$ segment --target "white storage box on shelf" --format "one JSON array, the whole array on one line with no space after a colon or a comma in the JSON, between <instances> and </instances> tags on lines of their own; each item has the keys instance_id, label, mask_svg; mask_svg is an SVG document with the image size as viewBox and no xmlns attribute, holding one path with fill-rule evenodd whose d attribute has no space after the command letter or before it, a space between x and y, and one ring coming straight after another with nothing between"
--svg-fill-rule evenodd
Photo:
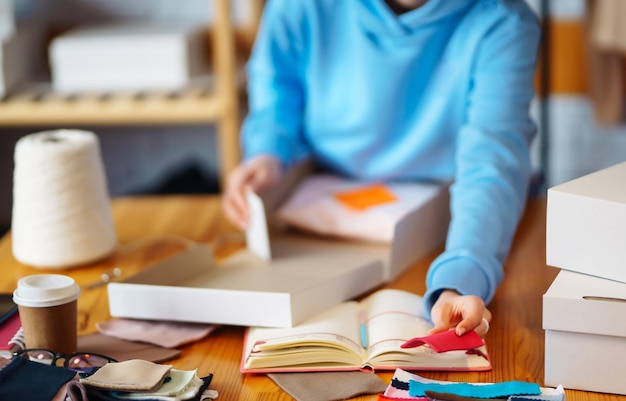
<instances>
[{"instance_id":1,"label":"white storage box on shelf","mask_svg":"<svg viewBox=\"0 0 626 401\"><path fill-rule=\"evenodd\" d=\"M137 276L108 285L111 316L132 318L189 321L252 326L290 327L336 304L363 294L396 277L409 266L444 242L449 220L448 186L440 184L417 210L408 214L397 224L392 244L371 243L312 235L285 230L271 222L272 214L302 178L311 172L307 166L293 169L280 185L257 196L251 195L253 228L248 230L247 248L236 253L218 264L214 263L210 251L201 246L145 270Z\"/></svg>"},{"instance_id":2,"label":"white storage box on shelf","mask_svg":"<svg viewBox=\"0 0 626 401\"><path fill-rule=\"evenodd\" d=\"M545 384L551 386L562 384L565 388L626 395L626 382L624 378L626 363L626 284L619 282L565 270L561 270L543 297L543 327L545 331Z\"/></svg>"},{"instance_id":3,"label":"white storage box on shelf","mask_svg":"<svg viewBox=\"0 0 626 401\"><path fill-rule=\"evenodd\" d=\"M604 278L626 282L626 269L624 265L626 258L626 162L624 162L548 189L547 202L546 260L548 265Z\"/></svg>"},{"instance_id":4,"label":"white storage box on shelf","mask_svg":"<svg viewBox=\"0 0 626 401\"><path fill-rule=\"evenodd\" d=\"M161 22L132 22L120 22L74 28L60 35L53 40L49 48L49 54L53 88L57 91L67 93L97 91L101 92L155 90L177 90L185 87L194 79L208 74L208 46L206 29L182 24L169 24Z\"/></svg>"}]
</instances>

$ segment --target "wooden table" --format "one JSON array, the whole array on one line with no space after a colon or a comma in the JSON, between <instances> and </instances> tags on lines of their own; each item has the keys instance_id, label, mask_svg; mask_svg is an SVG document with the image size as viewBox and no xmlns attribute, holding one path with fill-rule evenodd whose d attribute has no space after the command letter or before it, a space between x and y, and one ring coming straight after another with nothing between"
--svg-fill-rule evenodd
<instances>
[{"instance_id":1,"label":"wooden table","mask_svg":"<svg viewBox=\"0 0 626 401\"><path fill-rule=\"evenodd\" d=\"M532 199L529 204L505 267L506 277L490 306L494 318L487 339L494 367L492 371L468 373L452 372L418 372L423 376L435 379L474 382L493 382L511 380L531 381L543 385L544 347L544 335L541 322L542 295L559 271L545 265L545 199ZM242 245L241 237L222 215L218 196L171 196L167 197L143 197L114 199L113 210L120 245L115 254L103 261L86 266L56 272L69 275L82 285L99 279L102 272L115 267L121 268L125 277L159 260L184 249L182 238L213 244L217 257L223 257ZM211 387L219 391L219 400L292 400L273 381L263 375L242 375L239 371L243 334L243 327L224 326L205 339L184 347L181 358L169 362L179 369L198 369L198 375L215 374ZM82 292L79 301L79 334L96 332L95 323L110 319L106 289L102 286ZM19 263L12 257L10 232L0 242L0 291L7 292L13 291L19 278L43 271ZM421 294L425 289L425 274L429 264L441 250L437 250L419 262L388 286L412 291ZM613 395L567 390L567 401L587 400L594 401L626 401L626 397ZM391 372L378 373L387 383L391 378ZM375 400L376 396L362 396L356 400Z\"/></svg>"}]
</instances>

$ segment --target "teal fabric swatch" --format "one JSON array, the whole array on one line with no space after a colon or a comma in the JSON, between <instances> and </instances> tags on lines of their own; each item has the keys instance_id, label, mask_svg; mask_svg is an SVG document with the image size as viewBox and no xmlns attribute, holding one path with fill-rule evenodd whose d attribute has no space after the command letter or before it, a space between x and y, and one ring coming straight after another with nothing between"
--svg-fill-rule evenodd
<instances>
[{"instance_id":1,"label":"teal fabric swatch","mask_svg":"<svg viewBox=\"0 0 626 401\"><path fill-rule=\"evenodd\" d=\"M535 383L531 383L516 381L512 381L488 384L452 383L448 384L434 383L424 383L412 380L409 380L409 394L413 397L424 397L426 391L430 391L440 393L447 393L465 397L489 399L490 398L501 398L516 395L537 395L541 393L539 385Z\"/></svg>"}]
</instances>

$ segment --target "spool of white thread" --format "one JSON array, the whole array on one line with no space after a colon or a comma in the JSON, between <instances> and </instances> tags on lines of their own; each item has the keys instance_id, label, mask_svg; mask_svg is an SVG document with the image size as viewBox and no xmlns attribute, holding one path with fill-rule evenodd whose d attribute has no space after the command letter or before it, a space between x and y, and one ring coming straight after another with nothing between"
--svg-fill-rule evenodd
<instances>
[{"instance_id":1,"label":"spool of white thread","mask_svg":"<svg viewBox=\"0 0 626 401\"><path fill-rule=\"evenodd\" d=\"M13 254L18 261L38 268L55 269L73 267L91 262L107 256L114 250L117 240L113 223L105 175L97 136L93 132L78 130L55 130L30 134L19 139L15 147L15 163L13 187L12 232Z\"/></svg>"}]
</instances>

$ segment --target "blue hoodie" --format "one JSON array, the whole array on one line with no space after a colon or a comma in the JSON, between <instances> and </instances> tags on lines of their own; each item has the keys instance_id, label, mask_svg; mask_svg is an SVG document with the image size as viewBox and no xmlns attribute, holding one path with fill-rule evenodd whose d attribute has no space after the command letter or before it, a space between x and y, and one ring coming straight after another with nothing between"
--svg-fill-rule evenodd
<instances>
[{"instance_id":1,"label":"blue hoodie","mask_svg":"<svg viewBox=\"0 0 626 401\"><path fill-rule=\"evenodd\" d=\"M427 277L426 308L428 312L441 289L454 289L463 294L474 294L489 302L503 277L502 264L508 253L517 224L524 208L531 174L529 147L536 130L529 116L529 104L534 95L533 78L540 35L538 20L523 0L429 0L420 8L398 15L394 14L383 0L268 0L248 68L249 111L241 131L245 159L260 154L274 154L288 166L303 157L311 157L324 167L352 178L367 180L454 180L451 190L451 219L445 250L431 265Z\"/></svg>"}]
</instances>

